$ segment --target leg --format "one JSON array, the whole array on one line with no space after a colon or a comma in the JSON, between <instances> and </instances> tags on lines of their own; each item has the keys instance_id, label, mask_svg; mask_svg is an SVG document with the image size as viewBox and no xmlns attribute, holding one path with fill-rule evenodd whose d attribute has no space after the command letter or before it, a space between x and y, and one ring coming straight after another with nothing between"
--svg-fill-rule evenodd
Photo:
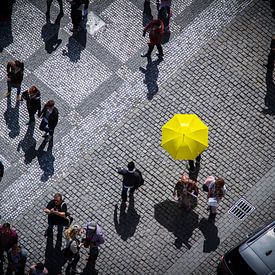
<instances>
[{"instance_id":1,"label":"leg","mask_svg":"<svg viewBox=\"0 0 275 275\"><path fill-rule=\"evenodd\" d=\"M200 154L196 159L196 167L199 167L200 166L201 156Z\"/></svg>"},{"instance_id":2,"label":"leg","mask_svg":"<svg viewBox=\"0 0 275 275\"><path fill-rule=\"evenodd\" d=\"M43 118L40 124L39 128L41 131L45 131L47 133L49 130L47 126L48 126L48 124Z\"/></svg>"},{"instance_id":3,"label":"leg","mask_svg":"<svg viewBox=\"0 0 275 275\"><path fill-rule=\"evenodd\" d=\"M133 188L130 188L129 195L131 197L133 197L135 191L135 187L131 187Z\"/></svg>"},{"instance_id":4,"label":"leg","mask_svg":"<svg viewBox=\"0 0 275 275\"><path fill-rule=\"evenodd\" d=\"M162 58L163 54L163 50L161 44L156 44L159 54L159 56L161 56Z\"/></svg>"},{"instance_id":5,"label":"leg","mask_svg":"<svg viewBox=\"0 0 275 275\"><path fill-rule=\"evenodd\" d=\"M8 97L12 94L11 93L12 86L10 81L7 81L7 84L8 90L6 94L5 93L6 97Z\"/></svg>"},{"instance_id":6,"label":"leg","mask_svg":"<svg viewBox=\"0 0 275 275\"><path fill-rule=\"evenodd\" d=\"M96 270L95 269L96 262L98 255L98 248L96 247L94 247L90 249L90 255L88 260L89 264L89 266L91 267L91 271L93 275Z\"/></svg>"},{"instance_id":7,"label":"leg","mask_svg":"<svg viewBox=\"0 0 275 275\"><path fill-rule=\"evenodd\" d=\"M31 124L35 122L35 113L31 112L29 112L29 120L28 125Z\"/></svg>"},{"instance_id":8,"label":"leg","mask_svg":"<svg viewBox=\"0 0 275 275\"><path fill-rule=\"evenodd\" d=\"M63 13L63 5L62 0L58 0L58 2L60 9L60 13L64 14Z\"/></svg>"},{"instance_id":9,"label":"leg","mask_svg":"<svg viewBox=\"0 0 275 275\"><path fill-rule=\"evenodd\" d=\"M76 268L77 264L80 259L80 257L79 253L76 253L73 257L73 259L71 263L71 267L74 271Z\"/></svg>"},{"instance_id":10,"label":"leg","mask_svg":"<svg viewBox=\"0 0 275 275\"><path fill-rule=\"evenodd\" d=\"M126 202L127 200L127 192L128 188L125 188L123 185L122 190L122 195L121 193L122 202Z\"/></svg>"},{"instance_id":11,"label":"leg","mask_svg":"<svg viewBox=\"0 0 275 275\"><path fill-rule=\"evenodd\" d=\"M45 236L49 237L47 236L52 235L53 235L53 229L54 225L52 223L48 223L48 227L45 233Z\"/></svg>"},{"instance_id":12,"label":"leg","mask_svg":"<svg viewBox=\"0 0 275 275\"><path fill-rule=\"evenodd\" d=\"M47 0L47 8L46 15L49 16L50 14L50 8L53 1L54 0Z\"/></svg>"},{"instance_id":13,"label":"leg","mask_svg":"<svg viewBox=\"0 0 275 275\"><path fill-rule=\"evenodd\" d=\"M194 161L192 160L190 160L188 161L189 165L189 170L194 171L195 170Z\"/></svg>"},{"instance_id":14,"label":"leg","mask_svg":"<svg viewBox=\"0 0 275 275\"><path fill-rule=\"evenodd\" d=\"M60 239L62 240L63 226L64 225L57 225L57 239L61 240Z\"/></svg>"}]
</instances>

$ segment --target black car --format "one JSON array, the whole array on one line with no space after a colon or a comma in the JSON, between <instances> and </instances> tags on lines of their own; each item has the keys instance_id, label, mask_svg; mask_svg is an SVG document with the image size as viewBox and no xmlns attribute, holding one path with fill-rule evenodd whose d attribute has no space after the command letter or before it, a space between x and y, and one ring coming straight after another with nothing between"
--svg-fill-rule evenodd
<instances>
[{"instance_id":1,"label":"black car","mask_svg":"<svg viewBox=\"0 0 275 275\"><path fill-rule=\"evenodd\" d=\"M237 246L224 254L218 266L218 275L270 275L275 274L275 220L273 222L261 229L250 235L247 239Z\"/></svg>"}]
</instances>

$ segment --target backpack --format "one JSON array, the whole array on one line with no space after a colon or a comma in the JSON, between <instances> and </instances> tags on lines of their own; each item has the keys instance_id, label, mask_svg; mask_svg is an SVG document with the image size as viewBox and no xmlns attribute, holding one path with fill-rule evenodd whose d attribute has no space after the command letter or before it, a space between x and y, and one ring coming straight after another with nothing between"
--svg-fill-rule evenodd
<instances>
[{"instance_id":1,"label":"backpack","mask_svg":"<svg viewBox=\"0 0 275 275\"><path fill-rule=\"evenodd\" d=\"M72 244L73 240L71 240L66 247L66 248L63 249L62 252L63 255L66 260L68 260L72 258L73 257L73 253L70 248L71 244Z\"/></svg>"},{"instance_id":2,"label":"backpack","mask_svg":"<svg viewBox=\"0 0 275 275\"><path fill-rule=\"evenodd\" d=\"M137 174L138 172L139 178L139 182L136 187L137 188L138 188L144 184L144 180L142 174L140 170L136 169Z\"/></svg>"}]
</instances>

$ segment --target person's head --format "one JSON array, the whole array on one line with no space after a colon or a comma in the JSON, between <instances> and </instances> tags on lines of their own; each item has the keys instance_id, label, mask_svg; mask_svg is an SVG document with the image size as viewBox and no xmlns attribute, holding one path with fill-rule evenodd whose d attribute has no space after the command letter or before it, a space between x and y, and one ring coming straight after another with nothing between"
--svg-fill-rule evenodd
<instances>
[{"instance_id":1,"label":"person's head","mask_svg":"<svg viewBox=\"0 0 275 275\"><path fill-rule=\"evenodd\" d=\"M52 110L53 110L55 104L54 100L49 100L46 104L46 109L51 111Z\"/></svg>"},{"instance_id":2,"label":"person's head","mask_svg":"<svg viewBox=\"0 0 275 275\"><path fill-rule=\"evenodd\" d=\"M91 221L87 226L87 230L91 230L89 231L95 232L96 231L97 223L95 221Z\"/></svg>"},{"instance_id":3,"label":"person's head","mask_svg":"<svg viewBox=\"0 0 275 275\"><path fill-rule=\"evenodd\" d=\"M135 165L133 161L132 161L128 163L127 167L129 171L133 171L135 169Z\"/></svg>"},{"instance_id":4,"label":"person's head","mask_svg":"<svg viewBox=\"0 0 275 275\"><path fill-rule=\"evenodd\" d=\"M44 267L45 267L43 263L40 262L36 264L35 267L35 268L38 273L42 273L44 271Z\"/></svg>"},{"instance_id":5,"label":"person's head","mask_svg":"<svg viewBox=\"0 0 275 275\"><path fill-rule=\"evenodd\" d=\"M78 225L72 225L74 226L70 226L65 232L65 236L68 238L72 239L76 238L77 235L80 235L81 231L81 227Z\"/></svg>"},{"instance_id":6,"label":"person's head","mask_svg":"<svg viewBox=\"0 0 275 275\"><path fill-rule=\"evenodd\" d=\"M12 245L11 250L12 255L16 255L16 254L20 253L21 249L21 246L20 246L16 243Z\"/></svg>"},{"instance_id":7,"label":"person's head","mask_svg":"<svg viewBox=\"0 0 275 275\"><path fill-rule=\"evenodd\" d=\"M62 201L62 195L60 193L56 193L54 196L54 202L56 206L61 205Z\"/></svg>"},{"instance_id":8,"label":"person's head","mask_svg":"<svg viewBox=\"0 0 275 275\"><path fill-rule=\"evenodd\" d=\"M11 232L11 227L9 223L4 223L2 226L2 231L4 234L6 234L4 233L9 234L10 230Z\"/></svg>"},{"instance_id":9,"label":"person's head","mask_svg":"<svg viewBox=\"0 0 275 275\"><path fill-rule=\"evenodd\" d=\"M21 62L19 60L15 60L14 63L17 67L21 67Z\"/></svg>"},{"instance_id":10,"label":"person's head","mask_svg":"<svg viewBox=\"0 0 275 275\"><path fill-rule=\"evenodd\" d=\"M220 178L218 178L217 177L216 182L217 187L222 188L223 188L224 184L225 184L224 179Z\"/></svg>"},{"instance_id":11,"label":"person's head","mask_svg":"<svg viewBox=\"0 0 275 275\"><path fill-rule=\"evenodd\" d=\"M31 97L36 95L38 91L37 87L33 85L33 86L30 87L28 91L30 96L31 96Z\"/></svg>"}]
</instances>

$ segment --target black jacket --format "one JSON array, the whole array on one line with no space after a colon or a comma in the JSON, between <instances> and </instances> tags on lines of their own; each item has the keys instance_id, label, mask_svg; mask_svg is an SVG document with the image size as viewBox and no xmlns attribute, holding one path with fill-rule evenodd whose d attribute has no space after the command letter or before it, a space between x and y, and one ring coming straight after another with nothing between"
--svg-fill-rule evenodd
<instances>
[{"instance_id":1,"label":"black jacket","mask_svg":"<svg viewBox=\"0 0 275 275\"><path fill-rule=\"evenodd\" d=\"M126 187L133 187L137 188L140 184L141 180L140 173L136 170L133 172L129 172L128 169L121 168L123 169L118 169L118 173L122 175L123 175L123 185Z\"/></svg>"},{"instance_id":2,"label":"black jacket","mask_svg":"<svg viewBox=\"0 0 275 275\"><path fill-rule=\"evenodd\" d=\"M40 115L41 111L41 101L40 92L38 91L35 97L30 97L28 91L24 91L22 94L22 98L25 100L26 100L28 112L34 114L38 111L38 115Z\"/></svg>"},{"instance_id":3,"label":"black jacket","mask_svg":"<svg viewBox=\"0 0 275 275\"><path fill-rule=\"evenodd\" d=\"M15 72L15 66L14 62L8 62L7 67L7 75L10 80L11 84L17 87L18 86L20 86L23 80L24 70L24 64L22 61L20 64L20 68L18 72Z\"/></svg>"},{"instance_id":4,"label":"black jacket","mask_svg":"<svg viewBox=\"0 0 275 275\"><path fill-rule=\"evenodd\" d=\"M49 129L54 129L56 126L58 122L59 113L57 108L55 107L54 106L53 110L48 119L48 125ZM46 117L46 114L47 110L46 105L45 105L42 110L41 113L42 118Z\"/></svg>"}]
</instances>

